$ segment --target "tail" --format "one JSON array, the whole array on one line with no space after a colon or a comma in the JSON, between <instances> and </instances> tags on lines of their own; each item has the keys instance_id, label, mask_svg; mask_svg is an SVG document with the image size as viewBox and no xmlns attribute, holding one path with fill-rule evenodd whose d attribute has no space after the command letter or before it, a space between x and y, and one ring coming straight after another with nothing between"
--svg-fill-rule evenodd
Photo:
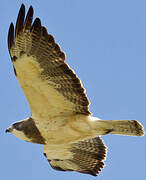
<instances>
[{"instance_id":1,"label":"tail","mask_svg":"<svg viewBox=\"0 0 146 180\"><path fill-rule=\"evenodd\" d=\"M144 136L145 132L144 133L144 129L140 122L139 122L135 120L113 120L105 121L99 120L101 127L105 130L105 134L117 134L121 135L136 136Z\"/></svg>"}]
</instances>

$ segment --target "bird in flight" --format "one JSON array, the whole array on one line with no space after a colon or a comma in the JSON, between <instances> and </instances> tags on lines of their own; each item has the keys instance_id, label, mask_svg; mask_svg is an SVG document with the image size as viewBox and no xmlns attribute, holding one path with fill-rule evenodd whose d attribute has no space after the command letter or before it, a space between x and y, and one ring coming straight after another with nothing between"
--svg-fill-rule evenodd
<instances>
[{"instance_id":1,"label":"bird in flight","mask_svg":"<svg viewBox=\"0 0 146 180\"><path fill-rule=\"evenodd\" d=\"M22 3L18 16L15 28L12 22L10 25L8 36L8 47L14 69L14 72L23 91L28 101L31 111L31 116L25 119L12 124L6 131L11 133L23 140L34 143L43 144L44 150L44 154L50 164L54 169L62 171L75 171L88 174L95 176L99 173L104 166L104 162L106 155L106 147L100 137L101 135L112 134L135 136L144 136L144 131L143 127L137 120L101 120L98 118L92 116L89 110L89 102L81 83L79 79L72 69L65 63L65 54L61 50L59 46L55 41L53 36L48 33L45 27L41 25L41 21L37 17L33 22L33 9L31 5L26 16L25 15L25 7Z\"/></svg>"}]
</instances>

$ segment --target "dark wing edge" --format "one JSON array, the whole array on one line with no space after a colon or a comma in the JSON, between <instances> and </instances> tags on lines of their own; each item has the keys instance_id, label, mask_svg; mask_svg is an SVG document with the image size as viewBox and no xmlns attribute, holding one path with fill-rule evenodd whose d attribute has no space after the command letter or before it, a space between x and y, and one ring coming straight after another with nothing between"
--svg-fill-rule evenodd
<instances>
[{"instance_id":1,"label":"dark wing edge","mask_svg":"<svg viewBox=\"0 0 146 180\"><path fill-rule=\"evenodd\" d=\"M48 159L48 161L53 169L61 171L76 171L81 173L88 174L93 176L97 176L101 170L104 166L104 162L106 155L106 147L101 139L102 138L97 137L95 138L90 139L82 141L72 144L72 148L70 150L73 154L73 155L72 159L60 160L62 159ZM47 154L44 152L45 157L47 158Z\"/></svg>"},{"instance_id":2,"label":"dark wing edge","mask_svg":"<svg viewBox=\"0 0 146 180\"><path fill-rule=\"evenodd\" d=\"M80 81L76 75L65 62L65 54L61 50L58 44L56 44L53 36L48 33L45 27L41 26L41 22L39 18L36 18L32 25L33 15L33 9L31 5L25 19L25 7L23 3L20 9L16 23L15 30L12 22L10 25L8 36L8 47L9 51L12 61L15 61L25 53L28 57L31 56L35 57L43 70L42 74L42 78L46 79L50 79L54 83L61 83L62 87L55 89L59 92L70 101L74 103L77 107L75 111L77 113L81 113L87 115L91 114L88 109L89 103L88 99L85 93L85 91ZM14 72L17 77L17 71L14 66ZM63 73L62 82L58 77L62 75ZM54 80L51 78L55 76Z\"/></svg>"},{"instance_id":3,"label":"dark wing edge","mask_svg":"<svg viewBox=\"0 0 146 180\"><path fill-rule=\"evenodd\" d=\"M21 51L20 46L20 44L22 40L20 36L24 36L25 32L27 35L30 34L33 36L38 35L43 36L44 40L51 44L52 45L49 45L53 47L54 55L56 52L56 55L58 59L63 61L65 60L65 56L64 52L61 51L59 45L55 43L54 37L52 35L48 34L46 28L42 26L41 27L41 22L39 18L36 18L32 25L33 16L34 10L33 12L33 8L31 5L25 19L25 8L24 4L22 4L20 9L18 15L15 28L15 34L14 31L14 27L13 23L11 23L9 28L8 35L8 48L12 59L13 61L13 56L14 52L12 53L11 54L11 49L12 47L16 49L16 45L17 47L19 43L18 51L20 51ZM19 52L18 56L19 55L20 57L22 52ZM28 53L27 51L26 53Z\"/></svg>"}]
</instances>

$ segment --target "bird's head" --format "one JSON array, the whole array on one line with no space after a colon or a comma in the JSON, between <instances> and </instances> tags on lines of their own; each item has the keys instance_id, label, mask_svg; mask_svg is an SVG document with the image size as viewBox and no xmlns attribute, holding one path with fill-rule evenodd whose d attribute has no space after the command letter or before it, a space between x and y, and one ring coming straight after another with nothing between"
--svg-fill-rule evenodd
<instances>
[{"instance_id":1,"label":"bird's head","mask_svg":"<svg viewBox=\"0 0 146 180\"><path fill-rule=\"evenodd\" d=\"M23 128L22 124L23 126L23 121L19 121L21 122L17 122L13 124L8 128L7 128L5 132L7 133L8 132L13 133L13 131L22 131L22 126Z\"/></svg>"},{"instance_id":2,"label":"bird's head","mask_svg":"<svg viewBox=\"0 0 146 180\"><path fill-rule=\"evenodd\" d=\"M9 127L7 128L5 132L7 133L8 132L13 134L17 137L23 140L27 141L31 140L26 136L26 131L25 133L26 129L26 124L28 119L24 119L26 120L19 121L13 124Z\"/></svg>"},{"instance_id":3,"label":"bird's head","mask_svg":"<svg viewBox=\"0 0 146 180\"><path fill-rule=\"evenodd\" d=\"M21 121L17 122L13 124L8 128L7 127L6 132L12 133L13 134L17 137L23 140L30 142L41 144L45 144L45 140L42 136L37 127L35 124L35 123L31 117L26 119L25 119Z\"/></svg>"}]
</instances>

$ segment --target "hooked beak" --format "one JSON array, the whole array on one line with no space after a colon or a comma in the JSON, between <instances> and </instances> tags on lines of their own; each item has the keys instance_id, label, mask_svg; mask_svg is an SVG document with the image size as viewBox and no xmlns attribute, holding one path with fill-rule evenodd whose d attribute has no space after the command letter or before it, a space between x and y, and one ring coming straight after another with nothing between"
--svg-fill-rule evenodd
<instances>
[{"instance_id":1,"label":"hooked beak","mask_svg":"<svg viewBox=\"0 0 146 180\"><path fill-rule=\"evenodd\" d=\"M12 132L12 128L10 127L6 129L5 132L7 133L10 132L8 133Z\"/></svg>"}]
</instances>

